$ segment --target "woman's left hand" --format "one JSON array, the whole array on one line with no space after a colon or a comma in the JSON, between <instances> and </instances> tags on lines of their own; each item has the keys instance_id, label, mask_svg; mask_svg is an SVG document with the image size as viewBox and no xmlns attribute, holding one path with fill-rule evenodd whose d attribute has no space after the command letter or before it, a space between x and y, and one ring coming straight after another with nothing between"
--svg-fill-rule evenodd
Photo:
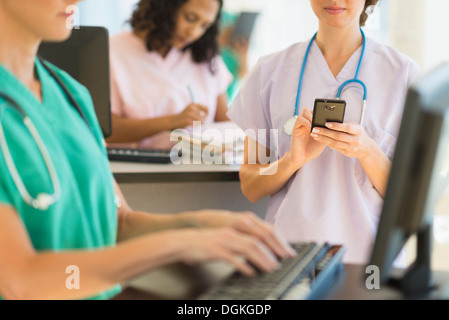
<instances>
[{"instance_id":1,"label":"woman's left hand","mask_svg":"<svg viewBox=\"0 0 449 320\"><path fill-rule=\"evenodd\" d=\"M230 48L238 55L240 59L246 59L248 54L249 48L249 42L247 39L243 38L237 38L239 39L232 40L230 44Z\"/></svg>"},{"instance_id":2,"label":"woman's left hand","mask_svg":"<svg viewBox=\"0 0 449 320\"><path fill-rule=\"evenodd\" d=\"M369 155L371 151L377 146L376 142L370 138L362 126L354 123L327 123L325 128L321 128L315 127L311 134L311 135L316 141L320 142L350 158L363 159Z\"/></svg>"}]
</instances>

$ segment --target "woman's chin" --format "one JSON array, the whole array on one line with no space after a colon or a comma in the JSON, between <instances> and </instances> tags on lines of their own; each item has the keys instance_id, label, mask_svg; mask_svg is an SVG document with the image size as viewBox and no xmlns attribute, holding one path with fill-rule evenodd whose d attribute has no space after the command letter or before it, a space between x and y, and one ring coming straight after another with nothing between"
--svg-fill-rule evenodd
<instances>
[{"instance_id":1,"label":"woman's chin","mask_svg":"<svg viewBox=\"0 0 449 320\"><path fill-rule=\"evenodd\" d=\"M191 43L189 42L184 42L178 41L174 43L173 42L173 47L179 50L183 50L188 47Z\"/></svg>"},{"instance_id":2,"label":"woman's chin","mask_svg":"<svg viewBox=\"0 0 449 320\"><path fill-rule=\"evenodd\" d=\"M58 30L52 30L52 32L46 34L42 37L43 41L52 42L61 42L67 40L70 36L72 32L72 29L65 27L67 28L62 28Z\"/></svg>"}]
</instances>

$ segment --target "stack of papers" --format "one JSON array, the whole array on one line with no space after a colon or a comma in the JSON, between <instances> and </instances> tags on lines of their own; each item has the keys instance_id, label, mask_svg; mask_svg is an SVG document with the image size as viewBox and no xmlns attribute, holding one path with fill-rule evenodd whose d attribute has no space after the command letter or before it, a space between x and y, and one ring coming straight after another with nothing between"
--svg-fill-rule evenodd
<instances>
[{"instance_id":1,"label":"stack of papers","mask_svg":"<svg viewBox=\"0 0 449 320\"><path fill-rule=\"evenodd\" d=\"M171 140L178 139L177 149L181 148L184 151L191 150L188 152L182 152L191 154L197 161L199 156L203 163L213 162L216 164L243 164L245 132L232 122L218 122L209 124L199 124L187 129L175 130L172 134Z\"/></svg>"}]
</instances>

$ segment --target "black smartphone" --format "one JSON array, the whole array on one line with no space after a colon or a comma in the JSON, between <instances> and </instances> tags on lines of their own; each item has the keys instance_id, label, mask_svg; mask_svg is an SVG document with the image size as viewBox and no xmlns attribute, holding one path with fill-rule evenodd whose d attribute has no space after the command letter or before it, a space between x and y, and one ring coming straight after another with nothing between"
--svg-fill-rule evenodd
<instances>
[{"instance_id":1,"label":"black smartphone","mask_svg":"<svg viewBox=\"0 0 449 320\"><path fill-rule=\"evenodd\" d=\"M314 105L313 117L312 122L312 131L314 127L325 127L325 123L332 122L344 123L344 118L346 105L346 101L342 100L322 99L316 99Z\"/></svg>"}]
</instances>

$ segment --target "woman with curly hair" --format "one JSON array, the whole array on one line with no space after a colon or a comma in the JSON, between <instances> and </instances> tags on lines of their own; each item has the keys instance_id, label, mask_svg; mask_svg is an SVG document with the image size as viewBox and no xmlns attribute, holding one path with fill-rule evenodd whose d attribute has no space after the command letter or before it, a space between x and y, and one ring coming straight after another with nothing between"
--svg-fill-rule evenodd
<instances>
[{"instance_id":1,"label":"woman with curly hair","mask_svg":"<svg viewBox=\"0 0 449 320\"><path fill-rule=\"evenodd\" d=\"M226 91L233 78L219 56L218 37L220 13L223 4L223 0L140 0L130 20L132 31L111 37L111 76L113 133L107 142L112 143L125 143L136 142L141 146L149 146L153 148L165 148L169 139L170 130L192 126L194 121L209 123L229 120L226 115L227 109Z\"/></svg>"},{"instance_id":2,"label":"woman with curly hair","mask_svg":"<svg viewBox=\"0 0 449 320\"><path fill-rule=\"evenodd\" d=\"M249 136L245 148L245 163L241 166L240 177L242 190L249 200L254 201L270 196L266 220L273 224L276 230L290 241L325 241L344 244L347 248L345 262L363 264L368 262L386 189L388 177L408 86L420 73L419 67L413 60L394 49L365 37L362 28L378 0L310 0L312 9L318 19L319 25L316 35L309 40L292 46L282 51L260 59L250 74L227 115L244 130L256 128L278 132L278 136L268 140L262 134ZM336 99L338 95L346 104L344 123L328 122L324 128L314 128L312 132L313 109L316 99ZM258 155L265 155L268 148L276 157L272 164L263 164L252 151L256 142L259 146ZM351 82L349 86L344 85L354 79L364 83L366 90L358 82ZM271 175L259 173L267 173L270 168L277 168ZM364 113L362 100L366 100L367 109Z\"/></svg>"}]
</instances>

